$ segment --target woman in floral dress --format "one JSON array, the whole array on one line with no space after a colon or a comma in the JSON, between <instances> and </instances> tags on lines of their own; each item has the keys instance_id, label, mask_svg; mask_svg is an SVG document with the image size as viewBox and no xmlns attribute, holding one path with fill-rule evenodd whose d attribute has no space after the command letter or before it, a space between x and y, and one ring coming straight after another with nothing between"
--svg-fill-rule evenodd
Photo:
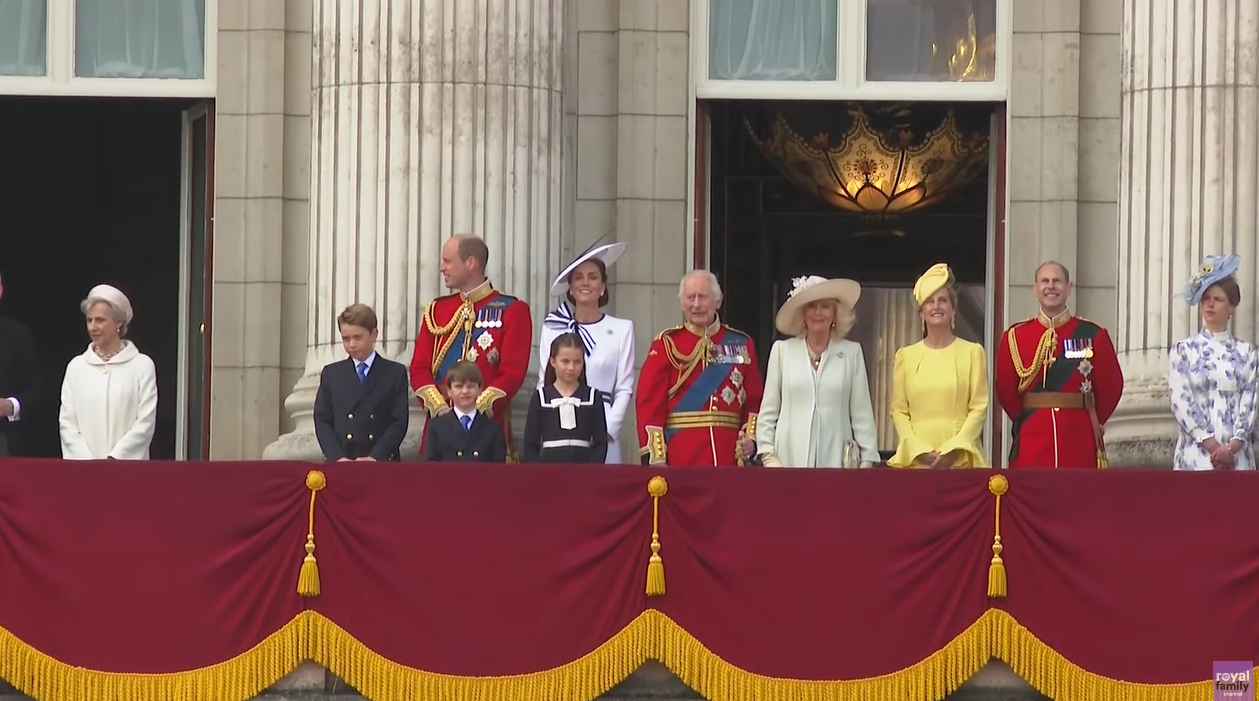
<instances>
[{"instance_id":1,"label":"woman in floral dress","mask_svg":"<svg viewBox=\"0 0 1259 701\"><path fill-rule=\"evenodd\" d=\"M1255 466L1251 437L1256 419L1256 382L1259 375L1259 356L1254 345L1237 339L1228 329L1229 322L1240 301L1240 291L1234 276L1240 262L1238 256L1209 256L1189 284L1185 295L1187 303L1200 307L1203 328L1196 334L1173 345L1170 354L1169 388L1172 410L1180 428L1174 461L1175 470L1253 470Z\"/></svg>"}]
</instances>

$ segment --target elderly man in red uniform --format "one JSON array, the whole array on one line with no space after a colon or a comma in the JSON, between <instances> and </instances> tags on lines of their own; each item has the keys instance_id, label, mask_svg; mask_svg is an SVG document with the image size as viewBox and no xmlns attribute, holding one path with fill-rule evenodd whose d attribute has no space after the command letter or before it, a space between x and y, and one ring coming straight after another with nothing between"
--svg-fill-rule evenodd
<instances>
[{"instance_id":1,"label":"elderly man in red uniform","mask_svg":"<svg viewBox=\"0 0 1259 701\"><path fill-rule=\"evenodd\" d=\"M1120 402L1124 380L1117 356L1108 332L1094 322L1069 314L1066 304L1072 289L1068 270L1057 262L1047 262L1037 269L1034 291L1042 307L1038 316L1010 326L996 351L995 391L1000 405L1013 422L1009 468L1103 468L1108 466L1102 428Z\"/></svg>"},{"instance_id":2,"label":"elderly man in red uniform","mask_svg":"<svg viewBox=\"0 0 1259 701\"><path fill-rule=\"evenodd\" d=\"M483 240L471 234L458 234L443 245L441 269L447 288L456 292L430 301L424 312L410 367L411 386L431 418L451 410L445 380L446 373L457 361L464 359L477 364L484 379L484 389L476 404L477 411L501 425L507 447L508 462L518 462L511 429L510 402L523 383L529 365L532 334L531 312L525 302L494 290L486 276L488 249ZM424 435L426 440L428 427L426 423Z\"/></svg>"},{"instance_id":3,"label":"elderly man in red uniform","mask_svg":"<svg viewBox=\"0 0 1259 701\"><path fill-rule=\"evenodd\" d=\"M690 272L681 280L679 296L686 324L663 331L650 346L635 393L637 428L642 464L679 467L717 467L741 465L753 455L756 420L763 392L763 382L751 337L719 322L716 311L722 302L721 288L714 274L703 270Z\"/></svg>"}]
</instances>

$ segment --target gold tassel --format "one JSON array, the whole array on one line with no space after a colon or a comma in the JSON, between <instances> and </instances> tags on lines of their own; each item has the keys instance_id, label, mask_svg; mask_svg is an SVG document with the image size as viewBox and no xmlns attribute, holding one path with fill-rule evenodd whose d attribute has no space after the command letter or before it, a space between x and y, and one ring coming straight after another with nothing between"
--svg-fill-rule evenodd
<instances>
[{"instance_id":1,"label":"gold tassel","mask_svg":"<svg viewBox=\"0 0 1259 701\"><path fill-rule=\"evenodd\" d=\"M1007 492L1009 487L1008 480L1004 475L995 475L989 479L988 486L991 493L996 497L994 541L992 548L993 554L988 573L988 585L987 594L989 598L1005 598L1007 594L1007 578L1004 563L1001 556L1003 549L1000 534L1000 508L1001 496Z\"/></svg>"},{"instance_id":2,"label":"gold tassel","mask_svg":"<svg viewBox=\"0 0 1259 701\"><path fill-rule=\"evenodd\" d=\"M304 547L306 554L301 566L297 588L297 593L304 597L315 597L320 595L320 585L318 568L315 556L314 530L315 504L317 492L323 489L326 485L326 478L323 472L317 470L313 470L308 473L305 482L307 487L311 490L308 519L308 533L306 543Z\"/></svg>"},{"instance_id":3,"label":"gold tassel","mask_svg":"<svg viewBox=\"0 0 1259 701\"><path fill-rule=\"evenodd\" d=\"M661 547L658 530L658 513L659 499L667 493L668 489L667 481L661 476L654 476L648 482L648 493L653 499L653 528L650 548L652 553L649 559L647 571L646 596L660 596L666 593L663 562L659 553Z\"/></svg>"},{"instance_id":4,"label":"gold tassel","mask_svg":"<svg viewBox=\"0 0 1259 701\"><path fill-rule=\"evenodd\" d=\"M1108 468L1108 459L1104 450L1097 450L1097 464L1099 469L1104 469Z\"/></svg>"}]
</instances>

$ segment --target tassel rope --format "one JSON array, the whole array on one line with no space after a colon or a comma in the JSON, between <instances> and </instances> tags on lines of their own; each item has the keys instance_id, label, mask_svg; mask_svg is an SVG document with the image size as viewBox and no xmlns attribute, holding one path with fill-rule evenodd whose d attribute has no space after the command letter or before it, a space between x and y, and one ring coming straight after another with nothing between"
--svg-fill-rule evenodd
<instances>
[{"instance_id":1,"label":"tassel rope","mask_svg":"<svg viewBox=\"0 0 1259 701\"><path fill-rule=\"evenodd\" d=\"M308 518L308 532L306 542L304 547L306 554L301 566L297 588L297 593L304 597L315 597L320 595L320 585L318 568L315 556L314 526L316 494L326 486L326 477L323 472L316 470L311 470L306 477L305 484L311 491Z\"/></svg>"},{"instance_id":2,"label":"tassel rope","mask_svg":"<svg viewBox=\"0 0 1259 701\"><path fill-rule=\"evenodd\" d=\"M654 476L649 481L647 490L653 501L653 519L652 536L650 548L652 553L649 559L647 571L646 596L660 596L666 593L663 562L659 553L661 548L658 530L658 517L659 501L668 491L667 481L661 476Z\"/></svg>"},{"instance_id":3,"label":"tassel rope","mask_svg":"<svg viewBox=\"0 0 1259 701\"><path fill-rule=\"evenodd\" d=\"M1007 594L1007 578L1004 563L1001 555L1003 550L1000 533L1000 512L1001 496L1007 492L1009 487L1008 479L1003 475L995 475L989 479L988 486L990 491L995 497L995 519L994 542L992 547L993 555L989 568L987 594L989 598L1004 598Z\"/></svg>"}]
</instances>

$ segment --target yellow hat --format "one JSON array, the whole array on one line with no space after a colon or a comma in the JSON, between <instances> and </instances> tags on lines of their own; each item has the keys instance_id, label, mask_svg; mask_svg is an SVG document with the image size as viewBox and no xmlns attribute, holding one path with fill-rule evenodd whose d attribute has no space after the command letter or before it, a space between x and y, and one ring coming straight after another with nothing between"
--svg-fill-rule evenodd
<instances>
[{"instance_id":1,"label":"yellow hat","mask_svg":"<svg viewBox=\"0 0 1259 701\"><path fill-rule=\"evenodd\" d=\"M937 263L931 267L919 277L914 286L913 293L917 305L921 307L930 297L943 288L953 283L954 279L953 273L945 263Z\"/></svg>"}]
</instances>

